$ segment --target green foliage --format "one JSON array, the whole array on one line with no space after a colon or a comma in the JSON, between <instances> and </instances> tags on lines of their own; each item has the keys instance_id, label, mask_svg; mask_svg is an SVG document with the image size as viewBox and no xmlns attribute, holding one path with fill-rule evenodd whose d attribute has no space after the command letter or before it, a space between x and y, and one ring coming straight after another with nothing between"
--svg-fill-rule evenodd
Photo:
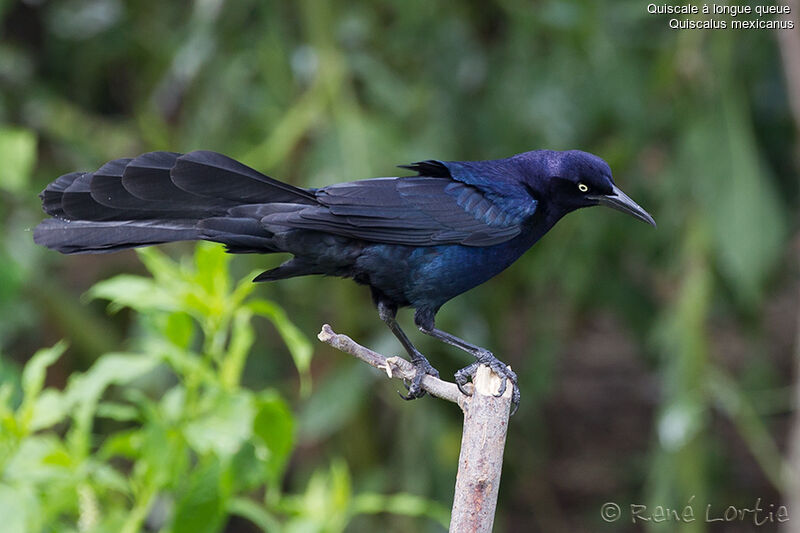
<instances>
[{"instance_id":1,"label":"green foliage","mask_svg":"<svg viewBox=\"0 0 800 533\"><path fill-rule=\"evenodd\" d=\"M240 515L266 531L341 532L355 515L383 512L430 517L446 525L447 513L441 507L409 495L353 494L346 465L335 461L329 471L314 471L303 494L285 495L280 485L295 443L295 418L286 400L275 390L254 391L241 387L240 377L254 340L253 317L267 316L290 348L301 374L308 374L311 350L309 343L274 302L252 297L251 274L232 286L228 275L228 257L219 245L198 245L193 262L176 263L156 250L139 252L152 277L121 275L97 284L88 293L90 297L107 299L112 312L128 307L136 311L146 325L139 351L103 354L86 372L72 374L64 391L44 387L47 371L67 350L64 343L37 352L25 366L21 376L22 401L15 405L9 382L0 387L0 510L14 518L4 523L3 532L16 533L56 530L135 533L145 526L175 533L220 532L231 515ZM148 383L165 379L171 385L153 397Z\"/></svg>"},{"instance_id":2,"label":"green foliage","mask_svg":"<svg viewBox=\"0 0 800 533\"><path fill-rule=\"evenodd\" d=\"M29 193L32 175L37 153L37 135L28 128L4 126L0 123L0 159L3 163L0 167L0 195L10 198ZM0 348L5 337L9 335L24 314L25 303L18 303L19 291L25 280L26 268L30 268L30 255L18 239L8 237L0 239L0 316L8 317L0 322ZM9 231L5 227L3 214L6 210L5 202L0 199L0 232L7 235Z\"/></svg>"},{"instance_id":3,"label":"green foliage","mask_svg":"<svg viewBox=\"0 0 800 533\"><path fill-rule=\"evenodd\" d=\"M230 258L221 247L207 244L198 245L194 265L184 264L179 266L155 249L139 250L139 256L153 275L152 279L129 275L120 275L95 285L88 293L89 297L110 299L109 307L113 312L127 306L144 314L159 311L169 314L159 316L161 334L184 349L189 343L193 335L192 324L186 317L191 317L201 325L204 351L212 366L207 369L219 372L224 384L232 387L238 383L246 357L254 341L253 331L249 324L253 315L269 318L286 343L300 372L302 392L306 395L310 389L309 367L312 351L310 343L289 320L276 304L263 299L249 298L255 286L250 282L256 271L244 278L233 288L228 284L227 269Z\"/></svg>"},{"instance_id":4,"label":"green foliage","mask_svg":"<svg viewBox=\"0 0 800 533\"><path fill-rule=\"evenodd\" d=\"M95 169L105 161L153 150L215 149L285 181L309 187L398 172L393 165L431 158L474 159L501 157L532 148L585 149L608 159L618 184L657 218L658 230L598 208L570 215L505 273L442 308L436 323L494 351L518 371L525 396L509 430L497 529L530 530L530 514L547 530L609 530L597 515L597 501L644 502L681 506L700 492L722 505L780 498L784 430L795 407L791 400L796 315L797 138L776 31L678 31L634 0L504 0L496 2L269 0L170 2L166 1L0 2L4 34L0 49L0 396L4 410L3 450L17 450L11 472L31 471L10 489L4 468L0 514L10 530L65 521L75 530L76 505L84 525L104 521L116 532L126 520L189 515L208 501L207 524L216 522L221 507L273 531L302 516L279 510L281 484L300 499L313 487L331 499L343 484L329 458L342 456L349 468L352 509L368 508L361 495L401 491L449 502L458 452L460 414L428 399L404 404L370 370L332 351L314 360L311 391L310 345L302 336L326 322L386 354L402 353L396 341L377 320L367 292L347 282L312 277L289 280L269 287L274 304L213 274L226 259L217 249L178 264L150 251L141 256L159 279L119 276L101 285L117 315L77 296L97 280L137 268L135 254L64 257L33 245L30 231L42 217L36 194L63 172ZM24 401L22 374L27 355L64 337L71 349L49 369L43 390ZM430 521L360 515L348 528L357 531L440 529ZM444 377L468 361L456 351L411 334ZM264 270L278 257L238 256L235 268ZM295 382L300 373L300 396L269 389ZM208 432L218 422L231 433L223 438ZM132 363L137 358L156 361L149 371ZM88 380L97 381L82 393L74 383ZM220 487L211 499L203 485ZM225 418L240 409L244 421ZM257 393L242 391L241 377ZM324 501L319 509L345 509Z\"/></svg>"},{"instance_id":5,"label":"green foliage","mask_svg":"<svg viewBox=\"0 0 800 533\"><path fill-rule=\"evenodd\" d=\"M735 287L735 293L744 304L754 305L761 297L764 283L782 253L786 235L785 223L780 203L768 170L759 158L750 127L745 119L746 105L736 101L737 96L729 96L722 102L721 113L712 113L690 123L685 142L685 171L703 177L696 180L695 188L698 201L707 215L713 238L710 244L715 250L720 267L727 281Z\"/></svg>"},{"instance_id":6,"label":"green foliage","mask_svg":"<svg viewBox=\"0 0 800 533\"><path fill-rule=\"evenodd\" d=\"M27 190L28 181L32 172L36 156L36 136L31 130L22 128L0 128L0 159L3 163L0 173L0 187L9 192L22 192Z\"/></svg>"}]
</instances>

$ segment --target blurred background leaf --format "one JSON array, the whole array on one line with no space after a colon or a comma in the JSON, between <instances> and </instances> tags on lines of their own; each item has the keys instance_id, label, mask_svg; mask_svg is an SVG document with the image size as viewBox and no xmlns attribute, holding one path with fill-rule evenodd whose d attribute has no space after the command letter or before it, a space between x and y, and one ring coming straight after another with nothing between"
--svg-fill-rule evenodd
<instances>
[{"instance_id":1,"label":"blurred background leaf","mask_svg":"<svg viewBox=\"0 0 800 533\"><path fill-rule=\"evenodd\" d=\"M27 129L17 128L2 128L0 132L0 159L4 162L3 167L0 171L0 184L6 191L19 193L25 191L29 182L36 158L36 138L33 132Z\"/></svg>"},{"instance_id":2,"label":"blurred background leaf","mask_svg":"<svg viewBox=\"0 0 800 533\"><path fill-rule=\"evenodd\" d=\"M367 291L351 283L314 277L253 286L252 273L275 267L283 257L225 255L220 247L177 244L137 253L63 257L33 245L30 231L43 216L36 194L63 172L95 169L107 160L153 150L216 149L292 184L311 186L398 173L394 165L427 159L487 159L538 148L588 150L608 160L621 187L656 216L657 231L600 208L571 214L506 273L446 305L437 318L441 327L491 348L520 374L524 403L511 424L496 528L503 531L611 531L598 512L605 501L683 507L693 494L699 507L785 502L782 456L792 414L793 362L797 332L798 146L776 31L675 31L638 1L501 0L497 2L208 0L188 2L86 0L10 1L0 3L0 425L0 508L20 511L4 525L24 531L168 531L179 527L221 531L441 531L452 494L461 429L458 410L429 399L405 403L376 372L310 340L326 321L386 355L402 351L377 318ZM467 364L462 354L421 336L413 338L444 376ZM23 371L30 355L64 338L70 347L56 358L58 347ZM716 531L714 524L694 522L683 531ZM645 527L620 520L613 531L640 531ZM726 522L724 531L750 531L746 524ZM53 359L38 387L43 360ZM399 320L413 332L408 312Z\"/></svg>"}]
</instances>

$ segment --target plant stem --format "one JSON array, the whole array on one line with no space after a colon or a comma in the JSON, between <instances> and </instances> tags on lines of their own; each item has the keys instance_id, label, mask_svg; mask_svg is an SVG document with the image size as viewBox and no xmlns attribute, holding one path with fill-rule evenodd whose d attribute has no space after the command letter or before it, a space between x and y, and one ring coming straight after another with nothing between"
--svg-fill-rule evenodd
<instances>
[{"instance_id":1,"label":"plant stem","mask_svg":"<svg viewBox=\"0 0 800 533\"><path fill-rule=\"evenodd\" d=\"M148 512L157 493L156 487L149 485L139 497L131 511L128 515L127 519L119 533L138 533L141 529L141 525L146 518Z\"/></svg>"}]
</instances>

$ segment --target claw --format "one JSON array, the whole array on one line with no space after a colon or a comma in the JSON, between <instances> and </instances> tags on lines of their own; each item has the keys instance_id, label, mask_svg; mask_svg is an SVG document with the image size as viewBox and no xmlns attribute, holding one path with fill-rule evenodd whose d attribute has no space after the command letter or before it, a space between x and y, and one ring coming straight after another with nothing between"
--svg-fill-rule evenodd
<instances>
[{"instance_id":1,"label":"claw","mask_svg":"<svg viewBox=\"0 0 800 533\"><path fill-rule=\"evenodd\" d=\"M464 388L464 385L466 385L470 378L474 377L478 367L478 363L477 362L459 370L455 374L455 382L458 388L461 393L467 396L471 396L472 392Z\"/></svg>"},{"instance_id":2,"label":"claw","mask_svg":"<svg viewBox=\"0 0 800 533\"><path fill-rule=\"evenodd\" d=\"M409 395L404 395L398 391L399 396L407 401L417 399L425 396L426 392L422 387L422 381L425 375L430 375L438 378L439 374L437 370L431 366L425 357L420 354L418 358L411 360L416 372L410 384L405 384Z\"/></svg>"},{"instance_id":3,"label":"claw","mask_svg":"<svg viewBox=\"0 0 800 533\"><path fill-rule=\"evenodd\" d=\"M494 396L497 397L502 397L505 392L507 388L507 379L505 376L501 376L501 384L498 391Z\"/></svg>"},{"instance_id":4,"label":"claw","mask_svg":"<svg viewBox=\"0 0 800 533\"><path fill-rule=\"evenodd\" d=\"M507 389L509 380L512 384L512 405L511 416L517 411L520 401L520 393L517 384L517 375L511 368L500 361L489 352L485 352L478 355L476 362L456 372L455 377L456 384L461 392L466 395L472 395L463 388L469 379L473 379L477 372L479 365L485 364L491 368L501 379L501 383L498 391L494 396L499 397L503 396Z\"/></svg>"},{"instance_id":5,"label":"claw","mask_svg":"<svg viewBox=\"0 0 800 533\"><path fill-rule=\"evenodd\" d=\"M515 386L512 395L512 405L511 409L510 416L514 415L518 409L520 402L520 396L519 387Z\"/></svg>"},{"instance_id":6,"label":"claw","mask_svg":"<svg viewBox=\"0 0 800 533\"><path fill-rule=\"evenodd\" d=\"M417 395L413 395L410 393L407 395L402 394L400 391L397 391L398 395L404 400L408 401L417 399L423 397L426 393L427 392L423 390L419 392L418 391Z\"/></svg>"}]
</instances>

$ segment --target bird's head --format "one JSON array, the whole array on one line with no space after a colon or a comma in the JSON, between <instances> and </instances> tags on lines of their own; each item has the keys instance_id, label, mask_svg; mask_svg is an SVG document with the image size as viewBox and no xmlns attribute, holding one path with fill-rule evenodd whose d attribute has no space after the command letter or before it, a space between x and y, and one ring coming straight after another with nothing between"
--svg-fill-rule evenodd
<instances>
[{"instance_id":1,"label":"bird's head","mask_svg":"<svg viewBox=\"0 0 800 533\"><path fill-rule=\"evenodd\" d=\"M551 207L561 215L580 208L598 205L604 205L631 215L638 219L655 226L656 224L652 216L615 185L609 165L601 158L592 154L576 150L569 151L544 151L530 152L516 156L528 160L529 164L535 162L536 176L532 176L537 191L543 193Z\"/></svg>"}]
</instances>

